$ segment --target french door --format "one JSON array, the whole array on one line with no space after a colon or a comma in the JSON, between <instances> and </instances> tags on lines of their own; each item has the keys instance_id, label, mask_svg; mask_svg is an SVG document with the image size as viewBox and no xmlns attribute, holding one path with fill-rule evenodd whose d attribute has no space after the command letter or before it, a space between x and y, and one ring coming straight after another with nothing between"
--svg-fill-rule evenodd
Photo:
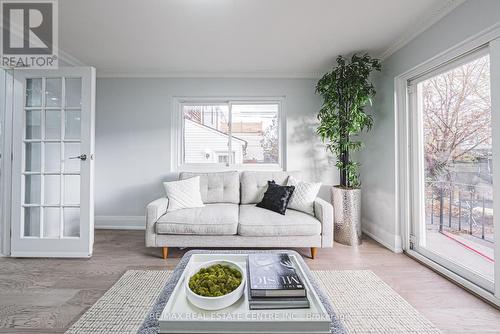
<instances>
[{"instance_id":1,"label":"french door","mask_svg":"<svg viewBox=\"0 0 500 334\"><path fill-rule=\"evenodd\" d=\"M12 161L11 256L20 257L91 257L93 242L93 188L95 93L95 70L91 68L62 68L57 70L16 70L14 74Z\"/></svg>"},{"instance_id":2,"label":"french door","mask_svg":"<svg viewBox=\"0 0 500 334\"><path fill-rule=\"evenodd\" d=\"M499 79L492 65L498 66L490 47L486 45L434 68L408 81L408 97L410 133L410 157L411 197L410 241L411 249L459 276L495 295L495 279L498 275L498 228L496 223L500 214L497 210L500 199L495 195L500 185L495 181L498 177L498 155L500 143L497 134L500 129L493 100L492 82Z\"/></svg>"}]
</instances>

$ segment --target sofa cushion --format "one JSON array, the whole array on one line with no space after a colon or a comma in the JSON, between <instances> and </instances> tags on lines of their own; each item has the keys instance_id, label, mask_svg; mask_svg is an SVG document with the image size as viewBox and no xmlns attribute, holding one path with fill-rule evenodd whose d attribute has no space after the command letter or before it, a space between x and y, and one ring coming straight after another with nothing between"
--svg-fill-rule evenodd
<instances>
[{"instance_id":1,"label":"sofa cushion","mask_svg":"<svg viewBox=\"0 0 500 334\"><path fill-rule=\"evenodd\" d=\"M316 198L321 187L321 183L311 183L297 180L292 176L288 177L287 186L295 186L295 188L288 204L288 208L314 215L314 202Z\"/></svg>"},{"instance_id":2,"label":"sofa cushion","mask_svg":"<svg viewBox=\"0 0 500 334\"><path fill-rule=\"evenodd\" d=\"M300 177L299 172L291 172L277 171L273 172L249 171L241 172L240 180L241 184L241 204L255 204L261 202L264 194L267 189L267 181L274 180L277 185L286 185L289 174L295 177Z\"/></svg>"},{"instance_id":3,"label":"sofa cushion","mask_svg":"<svg viewBox=\"0 0 500 334\"><path fill-rule=\"evenodd\" d=\"M292 194L293 194L295 187L293 186L284 186L278 185L273 181L268 181L268 186L266 191L261 202L257 203L257 207L263 208L285 215L288 204Z\"/></svg>"},{"instance_id":4,"label":"sofa cushion","mask_svg":"<svg viewBox=\"0 0 500 334\"><path fill-rule=\"evenodd\" d=\"M200 173L184 172L180 173L179 179L188 179L196 176L200 176L200 189L203 203L231 203L238 204L240 197L240 188L238 171L230 171L228 172Z\"/></svg>"},{"instance_id":5,"label":"sofa cushion","mask_svg":"<svg viewBox=\"0 0 500 334\"><path fill-rule=\"evenodd\" d=\"M244 236L308 236L321 234L321 222L314 217L305 213L294 210L287 210L286 215L282 215L269 210L257 207L254 205L241 205L238 228L238 234Z\"/></svg>"},{"instance_id":6,"label":"sofa cushion","mask_svg":"<svg viewBox=\"0 0 500 334\"><path fill-rule=\"evenodd\" d=\"M166 195L169 200L168 203L167 212L183 209L201 207L205 206L201 198L200 187L200 179L198 176L191 178L182 180L166 182L163 183Z\"/></svg>"},{"instance_id":7,"label":"sofa cushion","mask_svg":"<svg viewBox=\"0 0 500 334\"><path fill-rule=\"evenodd\" d=\"M167 213L160 217L156 223L156 234L179 234L202 235L233 235L237 233L238 217L238 204L221 203L219 204L208 204L202 208L183 209Z\"/></svg>"}]
</instances>

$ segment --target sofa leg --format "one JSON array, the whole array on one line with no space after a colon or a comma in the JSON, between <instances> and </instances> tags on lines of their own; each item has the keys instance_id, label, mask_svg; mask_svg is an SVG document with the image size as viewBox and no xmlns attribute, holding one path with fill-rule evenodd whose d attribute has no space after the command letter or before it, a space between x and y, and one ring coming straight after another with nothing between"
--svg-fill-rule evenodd
<instances>
[{"instance_id":1,"label":"sofa leg","mask_svg":"<svg viewBox=\"0 0 500 334\"><path fill-rule=\"evenodd\" d=\"M168 255L168 247L162 247L162 255L163 259L167 259Z\"/></svg>"},{"instance_id":2,"label":"sofa leg","mask_svg":"<svg viewBox=\"0 0 500 334\"><path fill-rule=\"evenodd\" d=\"M311 258L314 259L315 259L315 258L317 254L317 247L311 247L310 251L311 253Z\"/></svg>"}]
</instances>

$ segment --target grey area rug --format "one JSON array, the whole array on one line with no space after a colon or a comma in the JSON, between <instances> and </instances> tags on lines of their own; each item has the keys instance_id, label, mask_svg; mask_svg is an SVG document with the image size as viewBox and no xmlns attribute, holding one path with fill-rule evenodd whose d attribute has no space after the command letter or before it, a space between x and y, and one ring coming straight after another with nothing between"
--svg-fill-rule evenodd
<instances>
[{"instance_id":1,"label":"grey area rug","mask_svg":"<svg viewBox=\"0 0 500 334\"><path fill-rule=\"evenodd\" d=\"M441 333L436 327L371 271L367 270L348 271L316 271L312 272L318 283L327 293L333 308L347 333ZM136 333L140 330L145 318L149 316L166 284L172 276L172 271L129 270L65 333L88 334L92 333L129 334Z\"/></svg>"}]
</instances>

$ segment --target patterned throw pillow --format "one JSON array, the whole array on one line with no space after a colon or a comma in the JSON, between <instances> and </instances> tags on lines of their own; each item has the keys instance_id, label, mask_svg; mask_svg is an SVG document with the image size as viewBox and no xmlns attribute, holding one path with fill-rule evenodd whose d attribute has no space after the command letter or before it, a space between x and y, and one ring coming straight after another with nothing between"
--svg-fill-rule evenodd
<instances>
[{"instance_id":1,"label":"patterned throw pillow","mask_svg":"<svg viewBox=\"0 0 500 334\"><path fill-rule=\"evenodd\" d=\"M321 183L309 183L297 180L293 176L289 176L287 183L288 186L295 186L295 189L290 199L289 203L288 208L303 212L314 216L314 202L317 196L321 186Z\"/></svg>"},{"instance_id":2,"label":"patterned throw pillow","mask_svg":"<svg viewBox=\"0 0 500 334\"><path fill-rule=\"evenodd\" d=\"M166 182L163 183L168 201L167 213L176 210L190 208L202 207L204 206L203 202L201 198L200 185L200 178L201 177L197 176L192 178L176 181Z\"/></svg>"},{"instance_id":3,"label":"patterned throw pillow","mask_svg":"<svg viewBox=\"0 0 500 334\"><path fill-rule=\"evenodd\" d=\"M294 186L285 186L277 185L273 179L272 181L268 181L268 187L261 202L255 206L263 208L285 215L289 200L291 196L294 191Z\"/></svg>"}]
</instances>

